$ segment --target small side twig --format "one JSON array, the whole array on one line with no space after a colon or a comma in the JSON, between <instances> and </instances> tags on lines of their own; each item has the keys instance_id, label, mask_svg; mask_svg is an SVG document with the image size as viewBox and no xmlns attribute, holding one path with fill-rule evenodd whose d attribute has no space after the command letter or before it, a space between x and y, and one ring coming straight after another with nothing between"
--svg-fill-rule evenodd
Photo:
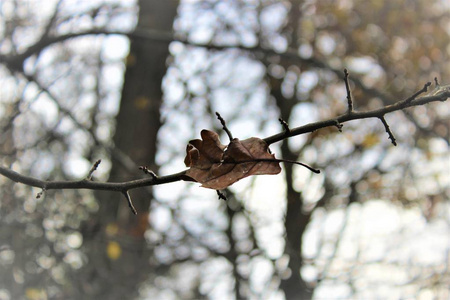
<instances>
[{"instance_id":1,"label":"small side twig","mask_svg":"<svg viewBox=\"0 0 450 300\"><path fill-rule=\"evenodd\" d=\"M147 166L140 166L139 169L143 171L145 174L150 175L153 179L157 179L158 177L153 171L149 170Z\"/></svg>"},{"instance_id":2,"label":"small side twig","mask_svg":"<svg viewBox=\"0 0 450 300\"><path fill-rule=\"evenodd\" d=\"M86 178L86 180L92 180L93 173L97 170L98 167L101 162L101 159L100 159L96 161L91 168Z\"/></svg>"},{"instance_id":3,"label":"small side twig","mask_svg":"<svg viewBox=\"0 0 450 300\"><path fill-rule=\"evenodd\" d=\"M233 137L230 131L226 125L226 123L224 119L222 117L217 111L216 114L216 115L218 119L223 127L223 128L227 134L231 142L233 139Z\"/></svg>"},{"instance_id":4,"label":"small side twig","mask_svg":"<svg viewBox=\"0 0 450 300\"><path fill-rule=\"evenodd\" d=\"M336 126L339 132L342 132L343 124L341 124L337 119L335 122L335 126Z\"/></svg>"},{"instance_id":5,"label":"small side twig","mask_svg":"<svg viewBox=\"0 0 450 300\"><path fill-rule=\"evenodd\" d=\"M427 92L428 88L431 84L431 82L427 82L422 89L415 93L413 95L408 98L404 100L404 103L408 103L412 101L417 98L420 94ZM436 81L436 78L435 79Z\"/></svg>"},{"instance_id":6,"label":"small side twig","mask_svg":"<svg viewBox=\"0 0 450 300\"><path fill-rule=\"evenodd\" d=\"M434 79L436 87L439 87L440 85L436 76Z\"/></svg>"},{"instance_id":7,"label":"small side twig","mask_svg":"<svg viewBox=\"0 0 450 300\"><path fill-rule=\"evenodd\" d=\"M384 126L386 131L388 134L389 138L394 146L397 146L396 140L387 123L384 117L385 116L382 116L378 119L380 119Z\"/></svg>"},{"instance_id":8,"label":"small side twig","mask_svg":"<svg viewBox=\"0 0 450 300\"><path fill-rule=\"evenodd\" d=\"M133 214L137 215L137 211L134 206L132 202L131 198L128 191L123 191L125 192L122 192L125 197L127 200L129 206Z\"/></svg>"},{"instance_id":9,"label":"small side twig","mask_svg":"<svg viewBox=\"0 0 450 300\"><path fill-rule=\"evenodd\" d=\"M287 122L281 118L278 119L280 123L283 127L285 132L285 134L290 134L291 131Z\"/></svg>"},{"instance_id":10,"label":"small side twig","mask_svg":"<svg viewBox=\"0 0 450 300\"><path fill-rule=\"evenodd\" d=\"M344 80L346 88L347 94L348 109L347 113L351 113L353 110L353 103L351 91L349 83L349 74L347 69L344 69Z\"/></svg>"},{"instance_id":11,"label":"small side twig","mask_svg":"<svg viewBox=\"0 0 450 300\"><path fill-rule=\"evenodd\" d=\"M37 192L36 199L40 199L45 192L46 190L47 189L43 188L42 189L38 194Z\"/></svg>"},{"instance_id":12,"label":"small side twig","mask_svg":"<svg viewBox=\"0 0 450 300\"><path fill-rule=\"evenodd\" d=\"M220 190L216 190L218 197L219 200L222 200L227 201L227 199L224 193L223 194Z\"/></svg>"}]
</instances>

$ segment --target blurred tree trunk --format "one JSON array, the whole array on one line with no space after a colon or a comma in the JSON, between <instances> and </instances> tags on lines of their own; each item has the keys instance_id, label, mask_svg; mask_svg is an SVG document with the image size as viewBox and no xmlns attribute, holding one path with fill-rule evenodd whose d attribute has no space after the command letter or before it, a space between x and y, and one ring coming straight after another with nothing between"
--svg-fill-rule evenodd
<instances>
[{"instance_id":1,"label":"blurred tree trunk","mask_svg":"<svg viewBox=\"0 0 450 300\"><path fill-rule=\"evenodd\" d=\"M312 214L303 210L303 198L302 194L293 188L294 169L292 164L285 164L284 168L286 179L286 199L287 203L284 226L285 225L286 238L285 253L289 255L289 262L288 266L291 272L290 276L282 281L281 288L284 291L286 299L311 299L313 290L307 286L300 273L303 262L302 250L303 236ZM280 111L281 119L289 121L292 111L298 100L294 94L292 98L286 98L282 92L282 81L285 79L278 79L271 77L271 84L272 88L271 93L276 100L277 105ZM291 7L286 27L291 33L290 47L294 48L298 48L298 44L300 28L300 21L302 17L300 8L303 2L300 0L291 0ZM298 153L291 151L288 145L288 140L283 140L281 147L282 155L284 159L298 161ZM288 69L289 63L281 62L284 68Z\"/></svg>"},{"instance_id":2,"label":"blurred tree trunk","mask_svg":"<svg viewBox=\"0 0 450 300\"><path fill-rule=\"evenodd\" d=\"M131 197L138 212L137 216L132 214L124 196L118 193L98 193L99 212L91 218L92 223L85 225L84 238L88 259L84 284L80 291L84 298L87 296L98 299L130 299L137 295L139 285L152 271L149 261L151 250L147 247L144 235L148 222L148 214L152 197L151 189L138 189L131 192ZM169 54L167 44L135 38L131 41L122 94L114 138L115 148L129 156L138 165L145 165L157 173L155 158L157 146L157 134L160 127L160 108L162 100L161 82L166 71L166 60ZM148 29L166 31L171 31L179 1L139 0L139 18L136 30ZM124 181L139 178L142 173L137 169L131 173L118 165L113 158L113 163L109 181Z\"/></svg>"},{"instance_id":3,"label":"blurred tree trunk","mask_svg":"<svg viewBox=\"0 0 450 300\"><path fill-rule=\"evenodd\" d=\"M300 274L301 268L303 264L302 249L303 235L310 220L310 214L302 211L303 202L301 193L295 191L292 184L293 174L293 166L286 164L285 168L285 172L287 188L287 209L285 217L286 244L285 251L289 256L289 262L288 266L291 272L291 276L288 278L282 281L281 287L284 292L287 299L311 299L312 295L312 291L306 284ZM282 152L284 158L285 154L288 150L289 151L286 140L282 146Z\"/></svg>"},{"instance_id":4,"label":"blurred tree trunk","mask_svg":"<svg viewBox=\"0 0 450 300\"><path fill-rule=\"evenodd\" d=\"M310 220L310 213L303 212L303 199L301 193L296 191L293 186L294 169L292 164L285 164L284 169L286 180L286 197L287 205L284 224L285 226L286 238L285 253L289 255L289 262L288 266L291 272L290 276L283 280L280 287L284 292L287 299L310 299L312 296L312 290L308 288L305 282L300 275L300 271L303 264L302 253L302 241L303 234ZM275 98L282 120L289 120L293 108L297 103L295 99L288 99L284 97L281 90L282 80L270 77L271 89L271 94ZM281 151L283 158L288 160L297 161L298 155L289 149L288 140L283 140L281 147Z\"/></svg>"}]
</instances>

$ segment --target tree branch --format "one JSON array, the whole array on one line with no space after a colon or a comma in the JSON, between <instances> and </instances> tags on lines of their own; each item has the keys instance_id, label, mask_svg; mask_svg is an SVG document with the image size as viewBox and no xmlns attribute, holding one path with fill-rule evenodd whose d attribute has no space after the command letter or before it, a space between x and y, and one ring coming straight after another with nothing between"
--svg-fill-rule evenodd
<instances>
[{"instance_id":1,"label":"tree branch","mask_svg":"<svg viewBox=\"0 0 450 300\"><path fill-rule=\"evenodd\" d=\"M223 129L227 134L231 143L232 139L233 141L233 137L231 132L226 125L226 123L224 119L223 120L222 116L217 112L215 113L218 119L223 127Z\"/></svg>"},{"instance_id":2,"label":"tree branch","mask_svg":"<svg viewBox=\"0 0 450 300\"><path fill-rule=\"evenodd\" d=\"M396 140L391 130L384 117L383 115L380 119L385 128L386 131L389 137L389 138L394 146L397 146Z\"/></svg>"},{"instance_id":3,"label":"tree branch","mask_svg":"<svg viewBox=\"0 0 450 300\"><path fill-rule=\"evenodd\" d=\"M96 171L101 162L101 159L100 159L96 161L93 165L88 173L87 178L86 176L86 180L92 180L93 173Z\"/></svg>"},{"instance_id":4,"label":"tree branch","mask_svg":"<svg viewBox=\"0 0 450 300\"><path fill-rule=\"evenodd\" d=\"M381 108L368 111L360 112L357 111L347 112L333 119L311 123L295 128L291 128L289 133L285 132L279 133L264 139L265 142L269 145L282 140L288 138L306 133L309 133L325 127L336 126L336 124L341 124L353 120L372 118L377 118L382 119L384 115L395 111L399 111L411 107L418 106L438 101L442 102L447 100L450 96L450 90L446 90L434 95L425 96L418 98L416 97L427 90L422 88L421 90L405 100L399 101L391 105L388 105Z\"/></svg>"},{"instance_id":5,"label":"tree branch","mask_svg":"<svg viewBox=\"0 0 450 300\"><path fill-rule=\"evenodd\" d=\"M112 182L97 182L85 179L77 181L46 181L22 175L5 167L0 167L0 174L10 179L15 182L24 184L29 186L41 188L46 190L57 189L79 189L102 190L116 191L125 192L136 188L164 184L184 180L185 171L180 172L164 176L160 176L156 178L148 178L116 183Z\"/></svg>"},{"instance_id":6,"label":"tree branch","mask_svg":"<svg viewBox=\"0 0 450 300\"><path fill-rule=\"evenodd\" d=\"M133 189L138 188L169 183L186 180L185 171L164 176L152 176L148 178L122 182L96 182L91 180L92 174L101 162L97 161L90 170L86 179L75 181L46 181L22 175L10 169L0 166L0 174L15 182L24 184L29 186L41 188L42 192L38 193L37 197L41 197L46 190L59 189L78 189L105 190L121 192L125 195L130 207L135 214L136 212L133 206L128 192ZM450 97L450 90L446 89L437 94L429 95L417 98L420 94L426 92L428 85L427 83L423 88L412 96L406 99L393 104L378 109L362 112L351 111L332 119L313 123L291 129L263 139L269 145L287 138L314 131L323 128L332 126L353 120L372 118L379 118L383 123L393 143L395 143L395 139L390 131L384 118L385 114L404 109L410 107L424 105L433 102L440 101L444 101ZM145 171L146 167L140 167Z\"/></svg>"},{"instance_id":7,"label":"tree branch","mask_svg":"<svg viewBox=\"0 0 450 300\"><path fill-rule=\"evenodd\" d=\"M137 211L134 206L132 202L131 198L128 191L124 192L122 192L126 199L131 210L133 214L137 215Z\"/></svg>"}]
</instances>

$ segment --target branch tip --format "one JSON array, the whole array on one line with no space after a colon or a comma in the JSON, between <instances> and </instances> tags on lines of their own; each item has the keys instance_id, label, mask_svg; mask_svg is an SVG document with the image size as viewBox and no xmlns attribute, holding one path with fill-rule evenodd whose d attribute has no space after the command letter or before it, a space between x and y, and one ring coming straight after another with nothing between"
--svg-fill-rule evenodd
<instances>
[{"instance_id":1,"label":"branch tip","mask_svg":"<svg viewBox=\"0 0 450 300\"><path fill-rule=\"evenodd\" d=\"M227 201L227 199L224 193L223 194L220 190L216 190L218 197L219 200L222 200Z\"/></svg>"},{"instance_id":2,"label":"branch tip","mask_svg":"<svg viewBox=\"0 0 450 300\"><path fill-rule=\"evenodd\" d=\"M434 79L436 87L439 87L440 85L436 76Z\"/></svg>"},{"instance_id":3,"label":"branch tip","mask_svg":"<svg viewBox=\"0 0 450 300\"><path fill-rule=\"evenodd\" d=\"M340 133L341 131L342 133L343 124L342 124L337 120L335 120L335 125Z\"/></svg>"},{"instance_id":4,"label":"branch tip","mask_svg":"<svg viewBox=\"0 0 450 300\"><path fill-rule=\"evenodd\" d=\"M394 146L397 146L396 140L385 119L384 116L381 116L380 119L385 128L386 131L389 137L389 138Z\"/></svg>"},{"instance_id":5,"label":"branch tip","mask_svg":"<svg viewBox=\"0 0 450 300\"><path fill-rule=\"evenodd\" d=\"M147 166L140 166L139 169L143 171L145 174L150 175L153 179L157 179L158 177L153 171L149 170Z\"/></svg>"},{"instance_id":6,"label":"branch tip","mask_svg":"<svg viewBox=\"0 0 450 300\"><path fill-rule=\"evenodd\" d=\"M353 103L351 91L349 83L349 74L347 69L345 67L344 72L344 80L346 88L347 94L348 114L349 113L353 111Z\"/></svg>"},{"instance_id":7,"label":"branch tip","mask_svg":"<svg viewBox=\"0 0 450 300\"><path fill-rule=\"evenodd\" d=\"M123 191L125 192L122 192L126 199L131 210L134 215L137 215L137 211L134 206L132 202L131 198L128 191Z\"/></svg>"},{"instance_id":8,"label":"branch tip","mask_svg":"<svg viewBox=\"0 0 450 300\"><path fill-rule=\"evenodd\" d=\"M93 165L89 171L87 176L86 179L87 180L92 180L93 173L96 171L101 162L101 159L98 159Z\"/></svg>"},{"instance_id":9,"label":"branch tip","mask_svg":"<svg viewBox=\"0 0 450 300\"><path fill-rule=\"evenodd\" d=\"M291 131L289 127L288 123L281 118L278 119L280 123L283 127L285 131L285 134L289 134Z\"/></svg>"},{"instance_id":10,"label":"branch tip","mask_svg":"<svg viewBox=\"0 0 450 300\"><path fill-rule=\"evenodd\" d=\"M405 103L409 103L415 99L421 94L427 92L428 88L431 84L431 82L427 82L422 89L418 91L411 96L402 102Z\"/></svg>"},{"instance_id":11,"label":"branch tip","mask_svg":"<svg viewBox=\"0 0 450 300\"><path fill-rule=\"evenodd\" d=\"M36 199L40 199L42 197L46 190L44 187L38 194L37 192Z\"/></svg>"},{"instance_id":12,"label":"branch tip","mask_svg":"<svg viewBox=\"0 0 450 300\"><path fill-rule=\"evenodd\" d=\"M227 134L231 142L233 140L233 136L232 136L231 132L226 125L226 123L224 119L223 120L222 116L217 112L215 113L222 126L224 130Z\"/></svg>"}]
</instances>

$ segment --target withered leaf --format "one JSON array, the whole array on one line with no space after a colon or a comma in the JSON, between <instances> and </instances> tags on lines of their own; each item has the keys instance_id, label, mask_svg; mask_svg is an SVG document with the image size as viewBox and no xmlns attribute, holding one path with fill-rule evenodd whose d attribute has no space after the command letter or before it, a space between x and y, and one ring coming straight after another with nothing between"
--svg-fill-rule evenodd
<instances>
[{"instance_id":1,"label":"withered leaf","mask_svg":"<svg viewBox=\"0 0 450 300\"><path fill-rule=\"evenodd\" d=\"M241 179L252 175L273 174L277 174L281 172L279 164L274 155L270 153L267 143L260 139L254 137L241 141L235 137L228 146L221 144L217 133L207 130L201 130L201 139L191 140L187 146L186 150L187 154L185 159L185 163L188 168L186 175L191 180L202 183L202 187L220 190L229 186Z\"/></svg>"}]
</instances>

